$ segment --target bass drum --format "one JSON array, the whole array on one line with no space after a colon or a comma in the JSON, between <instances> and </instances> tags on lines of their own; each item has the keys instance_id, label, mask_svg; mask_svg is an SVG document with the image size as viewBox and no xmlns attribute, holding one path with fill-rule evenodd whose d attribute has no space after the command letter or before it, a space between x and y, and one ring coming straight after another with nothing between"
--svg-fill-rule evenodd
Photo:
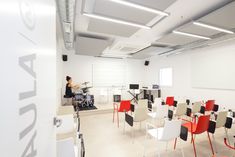
<instances>
[{"instance_id":1,"label":"bass drum","mask_svg":"<svg viewBox=\"0 0 235 157\"><path fill-rule=\"evenodd\" d=\"M82 102L84 99L84 95L81 93L77 94L75 94L74 99L75 97L75 101Z\"/></svg>"},{"instance_id":2,"label":"bass drum","mask_svg":"<svg viewBox=\"0 0 235 157\"><path fill-rule=\"evenodd\" d=\"M89 105L91 107L95 106L94 105L94 95L85 95L84 97L86 103L87 101L87 105Z\"/></svg>"}]
</instances>

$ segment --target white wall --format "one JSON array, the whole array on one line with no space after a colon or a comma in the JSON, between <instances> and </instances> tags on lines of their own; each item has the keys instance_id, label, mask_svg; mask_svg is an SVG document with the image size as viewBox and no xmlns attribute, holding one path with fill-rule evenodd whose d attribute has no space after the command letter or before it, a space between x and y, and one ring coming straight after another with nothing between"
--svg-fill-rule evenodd
<instances>
[{"instance_id":1,"label":"white wall","mask_svg":"<svg viewBox=\"0 0 235 157\"><path fill-rule=\"evenodd\" d=\"M5 157L56 157L55 127L53 124L53 118L55 117L56 101L56 45L55 18L56 12L54 0L8 0L6 1L0 1L0 15L1 23L0 28L1 32L0 41L2 43L0 46L1 51L0 56L1 60L0 65L1 76L0 87L1 101L0 106L1 110L0 117L0 156Z\"/></svg>"},{"instance_id":2,"label":"white wall","mask_svg":"<svg viewBox=\"0 0 235 157\"><path fill-rule=\"evenodd\" d=\"M72 77L74 83L81 83L87 81L91 82L90 86L91 84L92 86L92 65L98 64L102 64L117 63L124 64L126 68L126 79L125 77L126 82L125 84L128 90L129 83L136 83L143 84L142 79L143 81L144 75L143 76L144 70L144 62L140 60L128 59L112 59L104 58L92 57L88 56L74 55L73 53L69 53L67 62L64 62L64 71L63 80L64 88L66 83L65 78L68 75ZM95 96L95 101L99 103L101 101L99 97L100 91L102 87L96 87L91 90L91 91ZM112 98L110 97L112 92L111 89L108 89L109 96L108 101L108 106L112 102ZM123 92L124 99L129 97L129 95L125 89ZM104 87L105 89L108 87Z\"/></svg>"},{"instance_id":3,"label":"white wall","mask_svg":"<svg viewBox=\"0 0 235 157\"><path fill-rule=\"evenodd\" d=\"M176 99L182 99L189 98L193 100L193 101L200 100L215 99L217 104L223 105L229 108L235 108L234 105L235 90L212 89L198 88L192 88L191 75L192 71L191 66L191 61L195 56L200 57L208 57L207 53L212 52L210 51L217 52L212 55L218 55L219 53L230 52L232 58L232 53L235 53L235 41L230 41L230 42L214 45L212 46L183 53L178 55L166 57L154 57L150 58L150 65L146 69L146 73L144 81L146 83L152 83L159 82L159 69L165 67L173 67L173 87L162 87L162 93L163 97L172 95L176 97ZM233 65L223 70L234 71L235 63L234 61ZM226 64L226 60L221 60L220 64ZM213 68L209 70L216 72L217 69ZM208 58L208 63L206 64L211 64L210 58ZM216 80L218 78L214 78L214 82L221 80ZM230 82L231 85L235 83ZM198 66L201 64L198 62ZM205 75L200 77L206 77ZM225 53L228 54L230 53Z\"/></svg>"}]
</instances>

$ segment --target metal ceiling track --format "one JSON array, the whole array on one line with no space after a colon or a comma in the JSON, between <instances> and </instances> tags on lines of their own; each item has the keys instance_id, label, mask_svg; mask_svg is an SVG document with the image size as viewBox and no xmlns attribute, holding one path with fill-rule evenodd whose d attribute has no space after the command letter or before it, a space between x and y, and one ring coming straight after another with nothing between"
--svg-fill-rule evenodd
<instances>
[{"instance_id":1,"label":"metal ceiling track","mask_svg":"<svg viewBox=\"0 0 235 157\"><path fill-rule=\"evenodd\" d=\"M56 0L57 8L59 14L61 26L62 26L62 30L64 39L65 48L68 49L73 49L74 47L74 41L75 35L74 30L75 18L75 14L76 0Z\"/></svg>"}]
</instances>

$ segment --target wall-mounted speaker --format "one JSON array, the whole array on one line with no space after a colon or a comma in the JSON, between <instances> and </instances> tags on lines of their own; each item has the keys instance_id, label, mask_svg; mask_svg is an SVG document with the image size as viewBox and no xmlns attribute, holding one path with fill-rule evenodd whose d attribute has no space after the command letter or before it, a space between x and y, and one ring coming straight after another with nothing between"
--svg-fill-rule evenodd
<instances>
[{"instance_id":1,"label":"wall-mounted speaker","mask_svg":"<svg viewBox=\"0 0 235 157\"><path fill-rule=\"evenodd\" d=\"M67 61L68 60L68 56L66 55L62 55L62 59L63 61Z\"/></svg>"},{"instance_id":2,"label":"wall-mounted speaker","mask_svg":"<svg viewBox=\"0 0 235 157\"><path fill-rule=\"evenodd\" d=\"M145 61L144 65L147 66L149 65L149 61Z\"/></svg>"}]
</instances>

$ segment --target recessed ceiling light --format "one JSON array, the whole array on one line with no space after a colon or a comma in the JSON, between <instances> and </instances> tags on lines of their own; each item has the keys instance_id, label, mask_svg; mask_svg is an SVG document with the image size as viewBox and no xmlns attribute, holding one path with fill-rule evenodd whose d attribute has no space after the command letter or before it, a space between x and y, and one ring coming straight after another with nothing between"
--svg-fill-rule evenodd
<instances>
[{"instance_id":1,"label":"recessed ceiling light","mask_svg":"<svg viewBox=\"0 0 235 157\"><path fill-rule=\"evenodd\" d=\"M155 9L143 6L142 6L138 4L133 3L121 0L110 0L113 2L123 5L131 7L142 10L149 12L150 12L164 16L169 16L169 13L168 13Z\"/></svg>"},{"instance_id":2,"label":"recessed ceiling light","mask_svg":"<svg viewBox=\"0 0 235 157\"><path fill-rule=\"evenodd\" d=\"M199 26L211 29L226 33L230 34L234 34L235 33L229 30L225 29L210 25L200 22L193 22L193 24Z\"/></svg>"},{"instance_id":3,"label":"recessed ceiling light","mask_svg":"<svg viewBox=\"0 0 235 157\"><path fill-rule=\"evenodd\" d=\"M102 20L112 22L126 25L135 27L147 29L151 29L151 27L135 23L121 20L112 18L99 15L95 14L85 13L82 14L91 18Z\"/></svg>"},{"instance_id":4,"label":"recessed ceiling light","mask_svg":"<svg viewBox=\"0 0 235 157\"><path fill-rule=\"evenodd\" d=\"M208 40L212 39L211 38L199 35L188 33L177 31L173 31L173 33L186 36L197 38Z\"/></svg>"}]
</instances>

